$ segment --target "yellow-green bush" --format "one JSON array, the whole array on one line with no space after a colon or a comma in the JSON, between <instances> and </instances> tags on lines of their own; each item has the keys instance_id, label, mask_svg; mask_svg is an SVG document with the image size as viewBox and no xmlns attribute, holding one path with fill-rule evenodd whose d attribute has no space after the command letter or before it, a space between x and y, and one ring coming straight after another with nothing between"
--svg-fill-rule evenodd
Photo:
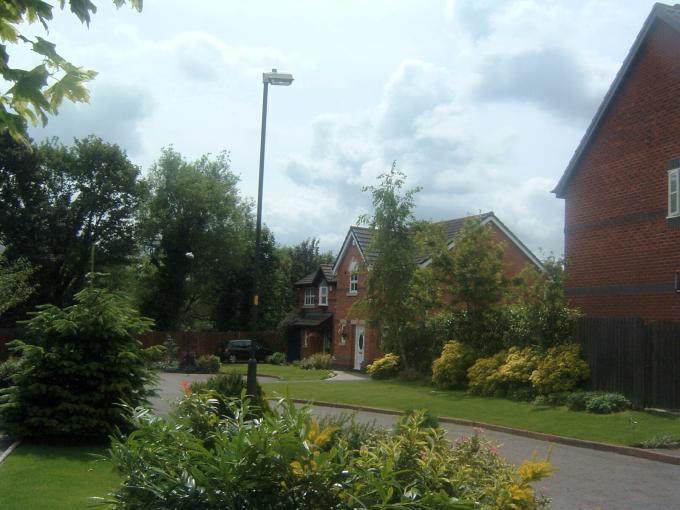
<instances>
[{"instance_id":1,"label":"yellow-green bush","mask_svg":"<svg viewBox=\"0 0 680 510\"><path fill-rule=\"evenodd\" d=\"M374 379L386 379L396 377L399 372L399 367L400 359L398 355L391 353L386 353L383 357L376 360L371 364L367 366L367 373Z\"/></svg>"},{"instance_id":2,"label":"yellow-green bush","mask_svg":"<svg viewBox=\"0 0 680 510\"><path fill-rule=\"evenodd\" d=\"M441 356L434 361L432 367L432 383L439 388L444 389L449 389L464 388L467 384L467 371L474 361L474 355L471 348L457 341L450 341L444 345Z\"/></svg>"},{"instance_id":3,"label":"yellow-green bush","mask_svg":"<svg viewBox=\"0 0 680 510\"><path fill-rule=\"evenodd\" d=\"M541 394L545 394L572 390L589 377L590 373L588 365L580 356L580 345L573 343L551 347L540 361L537 367L530 376L530 380L535 389Z\"/></svg>"},{"instance_id":4,"label":"yellow-green bush","mask_svg":"<svg viewBox=\"0 0 680 510\"><path fill-rule=\"evenodd\" d=\"M537 368L542 356L542 350L536 347L511 347L508 351L504 362L495 373L491 375L492 380L500 386L505 386L508 392L509 391L530 385L530 377L534 370Z\"/></svg>"},{"instance_id":5,"label":"yellow-green bush","mask_svg":"<svg viewBox=\"0 0 680 510\"><path fill-rule=\"evenodd\" d=\"M492 356L479 359L467 370L469 390L471 394L490 396L503 396L507 391L507 387L497 379L497 373L500 368L505 362L508 351L502 351Z\"/></svg>"}]
</instances>

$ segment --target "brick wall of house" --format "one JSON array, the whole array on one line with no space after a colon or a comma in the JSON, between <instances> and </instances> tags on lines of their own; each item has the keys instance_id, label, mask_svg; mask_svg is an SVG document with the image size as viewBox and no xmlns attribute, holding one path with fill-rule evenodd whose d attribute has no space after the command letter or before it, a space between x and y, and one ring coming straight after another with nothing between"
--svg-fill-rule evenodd
<instances>
[{"instance_id":1,"label":"brick wall of house","mask_svg":"<svg viewBox=\"0 0 680 510\"><path fill-rule=\"evenodd\" d=\"M363 322L356 312L351 313L350 309L357 300L364 296L367 275L365 271L360 272L358 278L358 293L350 296L349 289L350 267L353 261L361 267L363 260L361 254L357 246L350 244L340 262L336 275L335 304L333 321L334 341L333 345L334 357L334 364L339 368L353 368L354 362L355 333L356 325ZM343 325L347 336L344 341L338 332ZM365 344L369 344L369 338L365 334ZM369 360L367 351L365 348L365 360Z\"/></svg>"},{"instance_id":2,"label":"brick wall of house","mask_svg":"<svg viewBox=\"0 0 680 510\"><path fill-rule=\"evenodd\" d=\"M590 316L640 316L646 319L677 319L680 315L680 296L673 291L674 273L680 269L680 226L670 225L667 219L667 162L680 156L680 35L662 21L658 21L632 67L599 130L594 136L566 192L565 217L565 255L570 276L568 285L572 303Z\"/></svg>"}]
</instances>

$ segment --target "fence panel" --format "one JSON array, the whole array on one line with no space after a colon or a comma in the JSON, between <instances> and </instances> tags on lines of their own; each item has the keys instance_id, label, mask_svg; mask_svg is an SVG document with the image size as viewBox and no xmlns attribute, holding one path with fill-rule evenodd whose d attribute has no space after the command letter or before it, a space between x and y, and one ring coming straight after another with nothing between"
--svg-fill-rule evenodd
<instances>
[{"instance_id":1,"label":"fence panel","mask_svg":"<svg viewBox=\"0 0 680 510\"><path fill-rule=\"evenodd\" d=\"M647 377L646 394L647 407L652 407L680 409L680 324L667 321L660 321L649 324L647 337L648 349L648 356L646 362L648 378Z\"/></svg>"},{"instance_id":2,"label":"fence panel","mask_svg":"<svg viewBox=\"0 0 680 510\"><path fill-rule=\"evenodd\" d=\"M581 343L584 355L590 367L591 373L589 381L589 389L624 393L636 407L643 407L645 403L645 369L643 360L645 359L645 327L643 321L637 318L588 318L578 320L576 338Z\"/></svg>"}]
</instances>

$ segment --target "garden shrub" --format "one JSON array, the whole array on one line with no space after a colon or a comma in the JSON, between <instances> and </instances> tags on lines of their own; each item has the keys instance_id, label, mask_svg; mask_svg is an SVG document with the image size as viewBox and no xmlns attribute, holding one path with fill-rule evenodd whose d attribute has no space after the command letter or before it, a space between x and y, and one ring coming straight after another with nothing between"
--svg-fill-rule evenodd
<instances>
[{"instance_id":1,"label":"garden shrub","mask_svg":"<svg viewBox=\"0 0 680 510\"><path fill-rule=\"evenodd\" d=\"M557 393L551 393L537 396L532 403L537 406L562 406L567 405L568 399L575 394L566 392L561 392Z\"/></svg>"},{"instance_id":2,"label":"garden shrub","mask_svg":"<svg viewBox=\"0 0 680 510\"><path fill-rule=\"evenodd\" d=\"M500 366L496 372L490 375L491 381L498 387L501 394L504 390L506 394L518 388L531 386L530 379L531 374L537 367L542 355L541 350L535 347L512 347L508 350L504 363Z\"/></svg>"},{"instance_id":3,"label":"garden shrub","mask_svg":"<svg viewBox=\"0 0 680 510\"><path fill-rule=\"evenodd\" d=\"M299 362L298 366L303 369L330 369L332 358L330 354L317 353L309 356L310 357L305 358Z\"/></svg>"},{"instance_id":4,"label":"garden shrub","mask_svg":"<svg viewBox=\"0 0 680 510\"><path fill-rule=\"evenodd\" d=\"M544 506L532 487L533 482L551 473L548 461L531 460L516 468L498 456L494 448L480 435L450 443L443 429L423 426L423 414L419 412L401 418L398 425L399 433L378 432L374 429L364 429L333 418L318 420L311 416L309 409L298 409L290 402L280 402L276 413L268 413L255 422L247 418L251 413L246 402L231 402L229 416L205 421L207 431L196 432L192 420L180 413L168 421L157 418L142 408L133 413L134 432L128 437L114 437L110 450L113 463L123 477L122 485L108 498L113 509L144 508L148 510L201 508L206 510L244 508L282 510L389 508L480 510L502 509L535 510ZM197 415L216 416L212 402L199 394L186 397Z\"/></svg>"},{"instance_id":5,"label":"garden shrub","mask_svg":"<svg viewBox=\"0 0 680 510\"><path fill-rule=\"evenodd\" d=\"M616 393L606 393L594 391L575 392L567 396L566 404L569 410L574 411L584 411L596 414L610 414L626 410L631 408L631 403L624 395Z\"/></svg>"},{"instance_id":6,"label":"garden shrub","mask_svg":"<svg viewBox=\"0 0 680 510\"><path fill-rule=\"evenodd\" d=\"M507 351L501 351L490 357L478 359L467 371L468 378L469 392L474 395L493 396L505 396L507 389L505 385L500 383L498 379L494 377L497 373L499 369L505 362Z\"/></svg>"},{"instance_id":7,"label":"garden shrub","mask_svg":"<svg viewBox=\"0 0 680 510\"><path fill-rule=\"evenodd\" d=\"M221 365L219 357L214 355L204 355L199 357L196 361L196 372L201 373L217 373Z\"/></svg>"},{"instance_id":8,"label":"garden shrub","mask_svg":"<svg viewBox=\"0 0 680 510\"><path fill-rule=\"evenodd\" d=\"M602 394L594 395L587 400L585 410L588 412L596 414L609 414L623 411L631 408L631 403L624 395L616 393L604 393Z\"/></svg>"},{"instance_id":9,"label":"garden shrub","mask_svg":"<svg viewBox=\"0 0 680 510\"><path fill-rule=\"evenodd\" d=\"M384 379L395 378L399 372L400 359L398 355L392 353L388 353L367 366L367 373L374 379Z\"/></svg>"},{"instance_id":10,"label":"garden shrub","mask_svg":"<svg viewBox=\"0 0 680 510\"><path fill-rule=\"evenodd\" d=\"M247 389L247 384L245 378L241 374L233 373L221 374L211 377L205 381L196 381L190 384L190 389L192 393L197 393L206 392L213 396L217 397L224 401L231 399L241 399L246 395ZM256 406L260 408L265 412L269 410L268 402L264 392L259 383L256 383L256 394L253 396L248 396L251 406Z\"/></svg>"},{"instance_id":11,"label":"garden shrub","mask_svg":"<svg viewBox=\"0 0 680 510\"><path fill-rule=\"evenodd\" d=\"M52 438L57 437L82 438L106 437L118 427L126 427L127 421L120 403L124 401L135 407L146 402L156 377L149 361L150 354L159 351L158 346L144 349L138 337L150 329L152 321L139 315L126 299L109 291L90 286L76 294L74 305L62 309L53 305L41 305L23 325L27 340L14 340L8 347L22 359L13 378L13 385L1 391L0 417L4 430L14 437Z\"/></svg>"},{"instance_id":12,"label":"garden shrub","mask_svg":"<svg viewBox=\"0 0 680 510\"><path fill-rule=\"evenodd\" d=\"M579 391L581 392L574 392L567 395L566 401L566 405L569 410L574 411L585 411L586 405L587 400L590 392Z\"/></svg>"},{"instance_id":13,"label":"garden shrub","mask_svg":"<svg viewBox=\"0 0 680 510\"><path fill-rule=\"evenodd\" d=\"M675 449L680 448L680 435L676 439L672 436L666 435L655 435L649 439L632 445L636 447L650 449Z\"/></svg>"},{"instance_id":14,"label":"garden shrub","mask_svg":"<svg viewBox=\"0 0 680 510\"><path fill-rule=\"evenodd\" d=\"M432 366L432 383L437 387L441 389L457 389L467 387L467 371L474 362L474 354L471 348L457 341L450 341L445 344L440 357L435 360Z\"/></svg>"},{"instance_id":15,"label":"garden shrub","mask_svg":"<svg viewBox=\"0 0 680 510\"><path fill-rule=\"evenodd\" d=\"M530 381L539 394L543 394L567 391L571 391L577 387L589 377L590 371L588 365L580 356L580 346L575 343L552 346L541 359L537 367L530 376Z\"/></svg>"},{"instance_id":16,"label":"garden shrub","mask_svg":"<svg viewBox=\"0 0 680 510\"><path fill-rule=\"evenodd\" d=\"M267 357L266 362L275 365L282 365L286 364L287 358L286 359L286 354L282 352L274 352L273 354Z\"/></svg>"},{"instance_id":17,"label":"garden shrub","mask_svg":"<svg viewBox=\"0 0 680 510\"><path fill-rule=\"evenodd\" d=\"M536 396L536 391L531 387L523 387L512 390L510 390L507 395L510 400L522 402L531 402L535 400Z\"/></svg>"}]
</instances>

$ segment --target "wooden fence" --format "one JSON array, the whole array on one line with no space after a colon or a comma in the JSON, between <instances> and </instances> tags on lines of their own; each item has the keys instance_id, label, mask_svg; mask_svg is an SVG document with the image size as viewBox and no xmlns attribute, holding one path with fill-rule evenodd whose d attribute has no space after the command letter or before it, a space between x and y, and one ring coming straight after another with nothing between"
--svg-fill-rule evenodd
<instances>
[{"instance_id":1,"label":"wooden fence","mask_svg":"<svg viewBox=\"0 0 680 510\"><path fill-rule=\"evenodd\" d=\"M154 331L143 335L141 339L145 347L156 345L162 345L168 336L172 337L178 345L180 355L193 351L197 356L215 354L219 351L220 342L236 339L244 339L251 338L250 332L246 331L205 332L187 331ZM286 341L278 331L260 331L257 336L258 343L274 351L286 352ZM4 329L0 328L0 362L10 356L5 343L21 336L19 329Z\"/></svg>"},{"instance_id":2,"label":"wooden fence","mask_svg":"<svg viewBox=\"0 0 680 510\"><path fill-rule=\"evenodd\" d=\"M227 331L223 332L205 331L155 331L143 335L142 340L144 346L162 345L169 336L173 338L179 349L180 356L188 352L193 352L196 356L216 354L219 352L220 343L236 339L249 339L253 335L248 331ZM261 345L274 351L286 352L286 341L278 331L262 331L257 333L257 340Z\"/></svg>"},{"instance_id":3,"label":"wooden fence","mask_svg":"<svg viewBox=\"0 0 680 510\"><path fill-rule=\"evenodd\" d=\"M591 370L589 384L591 389L596 390L619 392L627 396L638 409L648 407L657 408L680 409L680 323L662 321L646 323L638 318L580 318L576 328L576 338L580 343Z\"/></svg>"}]
</instances>

